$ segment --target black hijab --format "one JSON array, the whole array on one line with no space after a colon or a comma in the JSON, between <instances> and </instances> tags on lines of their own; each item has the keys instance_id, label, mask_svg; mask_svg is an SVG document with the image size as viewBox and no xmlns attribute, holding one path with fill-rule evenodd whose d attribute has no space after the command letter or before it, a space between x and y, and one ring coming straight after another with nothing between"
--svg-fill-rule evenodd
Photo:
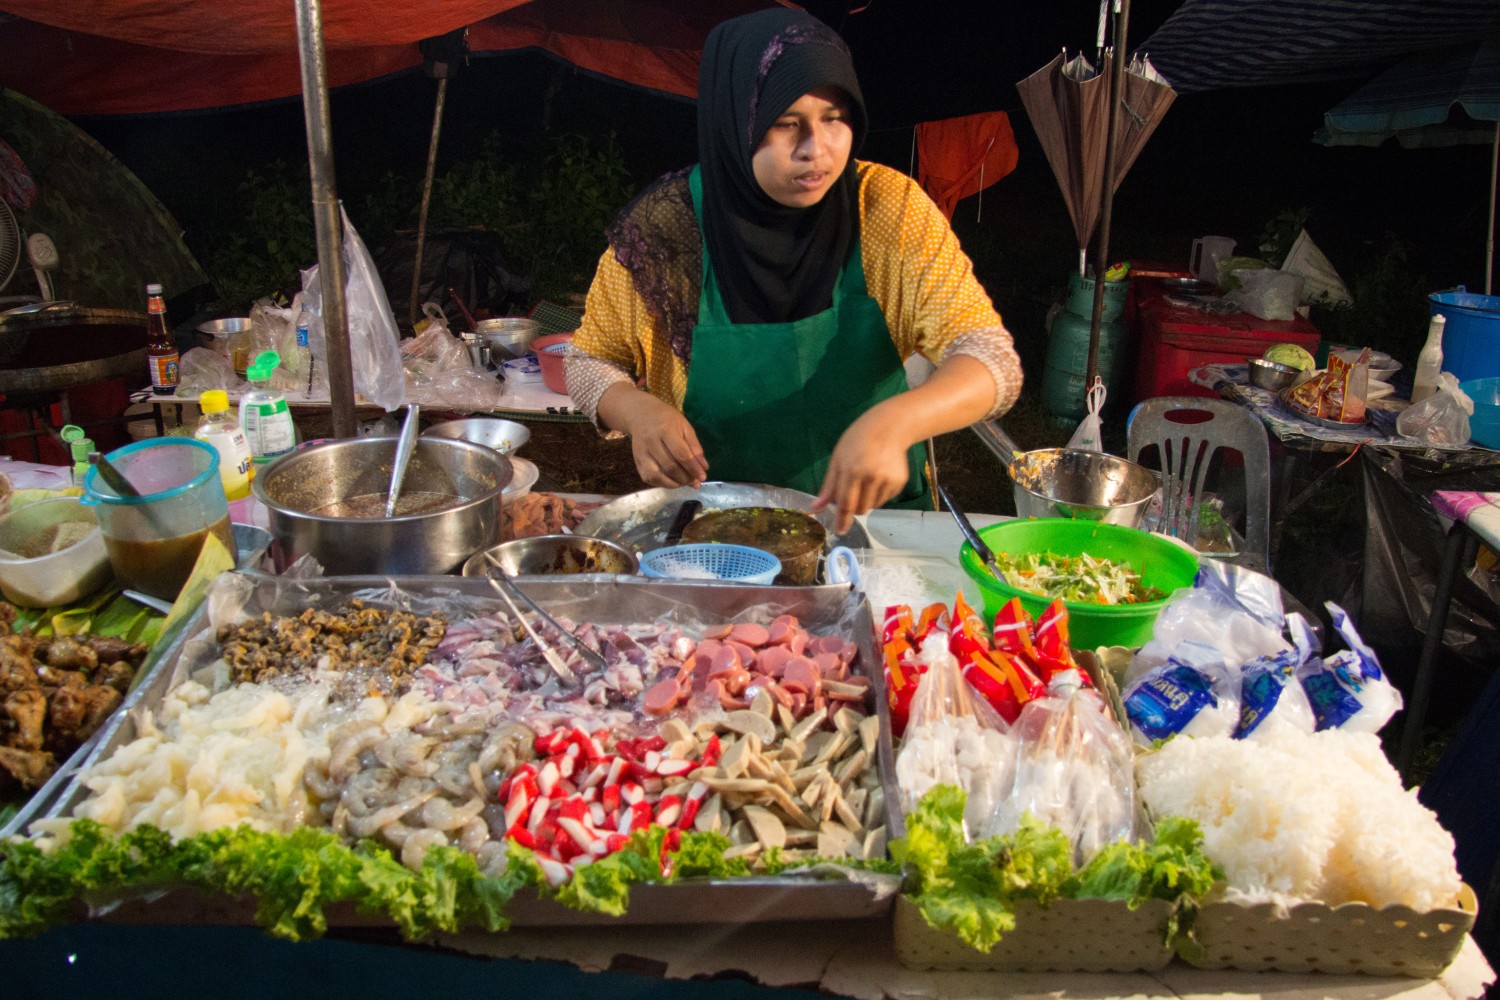
<instances>
[{"instance_id":1,"label":"black hijab","mask_svg":"<svg viewBox=\"0 0 1500 1000\"><path fill-rule=\"evenodd\" d=\"M776 7L717 24L706 40L699 75L698 126L703 193L702 222L705 243L731 320L736 323L780 323L804 318L830 307L836 279L858 234L856 155L866 134L867 116L847 46L830 28L804 12ZM835 86L847 94L853 142L847 168L819 204L799 209L780 205L763 192L753 174L752 157L767 130L788 107L810 91L825 86Z\"/></svg>"}]
</instances>

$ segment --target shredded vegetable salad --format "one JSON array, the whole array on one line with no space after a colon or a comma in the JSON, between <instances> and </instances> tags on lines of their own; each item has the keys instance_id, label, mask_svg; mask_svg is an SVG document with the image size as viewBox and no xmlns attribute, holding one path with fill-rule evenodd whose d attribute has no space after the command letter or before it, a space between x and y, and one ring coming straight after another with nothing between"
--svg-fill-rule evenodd
<instances>
[{"instance_id":1,"label":"shredded vegetable salad","mask_svg":"<svg viewBox=\"0 0 1500 1000\"><path fill-rule=\"evenodd\" d=\"M1109 605L1141 603L1161 599L1167 596L1161 590L1143 585L1137 572L1125 564L1084 554L1077 556L1061 556L1049 552L1017 554L996 552L996 560L1005 581L1016 588L1042 596L1076 602Z\"/></svg>"}]
</instances>

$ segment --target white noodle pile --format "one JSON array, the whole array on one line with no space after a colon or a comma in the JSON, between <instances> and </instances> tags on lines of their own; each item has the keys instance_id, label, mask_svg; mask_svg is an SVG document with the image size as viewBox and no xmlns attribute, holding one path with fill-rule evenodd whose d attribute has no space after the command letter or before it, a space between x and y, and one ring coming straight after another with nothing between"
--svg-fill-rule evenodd
<instances>
[{"instance_id":1,"label":"white noodle pile","mask_svg":"<svg viewBox=\"0 0 1500 1000\"><path fill-rule=\"evenodd\" d=\"M1238 741L1226 737L1176 738L1135 761L1140 796L1156 816L1179 815L1194 819L1203 827L1206 854L1226 869L1229 896L1246 902L1316 900L1332 905L1362 901L1377 908L1402 903L1419 912L1452 905L1460 887L1452 837L1401 783L1374 735L1331 730L1311 734L1282 730L1256 741Z\"/></svg>"}]
</instances>

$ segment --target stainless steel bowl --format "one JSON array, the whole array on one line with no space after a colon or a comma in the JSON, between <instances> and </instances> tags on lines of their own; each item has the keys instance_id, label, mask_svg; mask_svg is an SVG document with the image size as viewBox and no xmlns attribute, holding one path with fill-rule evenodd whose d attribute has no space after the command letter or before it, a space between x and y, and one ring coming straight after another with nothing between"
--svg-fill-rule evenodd
<instances>
[{"instance_id":1,"label":"stainless steel bowl","mask_svg":"<svg viewBox=\"0 0 1500 1000\"><path fill-rule=\"evenodd\" d=\"M1302 374L1301 369L1259 358L1246 358L1251 385L1271 391L1277 392L1294 384Z\"/></svg>"},{"instance_id":2,"label":"stainless steel bowl","mask_svg":"<svg viewBox=\"0 0 1500 1000\"><path fill-rule=\"evenodd\" d=\"M540 333L540 325L537 320L521 317L481 319L475 326L475 333L490 346L493 357L497 364L512 358L518 358L526 354L530 344Z\"/></svg>"},{"instance_id":3,"label":"stainless steel bowl","mask_svg":"<svg viewBox=\"0 0 1500 1000\"><path fill-rule=\"evenodd\" d=\"M506 419L489 417L472 417L437 423L422 432L423 436L437 437L464 440L491 448L503 455L510 455L529 441L530 431L524 424Z\"/></svg>"},{"instance_id":4,"label":"stainless steel bowl","mask_svg":"<svg viewBox=\"0 0 1500 1000\"><path fill-rule=\"evenodd\" d=\"M594 537L566 534L558 534L521 538L505 542L473 555L463 565L462 576L484 576L492 569L488 556L493 556L508 575L552 575L594 573L619 574L636 574L639 568L637 557L623 546Z\"/></svg>"},{"instance_id":5,"label":"stainless steel bowl","mask_svg":"<svg viewBox=\"0 0 1500 1000\"><path fill-rule=\"evenodd\" d=\"M267 508L281 568L305 554L313 555L329 575L374 574L440 574L454 571L473 553L494 544L499 535L500 495L511 476L510 460L492 449L466 441L439 437L418 438L402 487L403 497L423 492L447 494L459 498L452 506L398 517L337 517L312 512L334 503L372 495L387 496L397 437L391 436L327 442L302 448L268 465L253 481L252 492Z\"/></svg>"},{"instance_id":6,"label":"stainless steel bowl","mask_svg":"<svg viewBox=\"0 0 1500 1000\"><path fill-rule=\"evenodd\" d=\"M1143 466L1119 457L1092 451L1056 448L1029 451L1018 455L1009 470L1014 486L1013 492L1019 517L1063 517L1138 527L1161 483L1155 473Z\"/></svg>"}]
</instances>

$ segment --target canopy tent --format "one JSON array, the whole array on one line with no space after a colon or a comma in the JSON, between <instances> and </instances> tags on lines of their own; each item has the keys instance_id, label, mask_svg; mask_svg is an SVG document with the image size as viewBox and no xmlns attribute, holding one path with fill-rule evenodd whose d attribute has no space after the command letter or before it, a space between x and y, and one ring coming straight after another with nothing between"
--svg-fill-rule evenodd
<instances>
[{"instance_id":1,"label":"canopy tent","mask_svg":"<svg viewBox=\"0 0 1500 1000\"><path fill-rule=\"evenodd\" d=\"M1470 41L1500 29L1500 4L1492 0L1187 0L1139 47L1179 93L1327 80L1360 75L1413 51Z\"/></svg>"},{"instance_id":2,"label":"canopy tent","mask_svg":"<svg viewBox=\"0 0 1500 1000\"><path fill-rule=\"evenodd\" d=\"M1324 115L1324 124L1313 140L1329 146L1346 145L1377 146L1394 137L1405 148L1439 147L1473 143L1492 144L1484 293L1491 294L1494 257L1497 176L1500 172L1500 38L1416 53L1381 74Z\"/></svg>"},{"instance_id":3,"label":"canopy tent","mask_svg":"<svg viewBox=\"0 0 1500 1000\"><path fill-rule=\"evenodd\" d=\"M67 116L136 114L207 109L298 97L303 91L293 4L282 0L239 0L232 4L161 5L150 0L12 0L6 5L15 18L0 14L0 82ZM469 49L474 54L540 48L584 70L671 95L694 97L701 42L713 24L727 17L775 4L773 0L413 0L381 7L377 18L363 0L325 0L320 4L329 87L352 85L421 66L420 40L469 26Z\"/></svg>"}]
</instances>

